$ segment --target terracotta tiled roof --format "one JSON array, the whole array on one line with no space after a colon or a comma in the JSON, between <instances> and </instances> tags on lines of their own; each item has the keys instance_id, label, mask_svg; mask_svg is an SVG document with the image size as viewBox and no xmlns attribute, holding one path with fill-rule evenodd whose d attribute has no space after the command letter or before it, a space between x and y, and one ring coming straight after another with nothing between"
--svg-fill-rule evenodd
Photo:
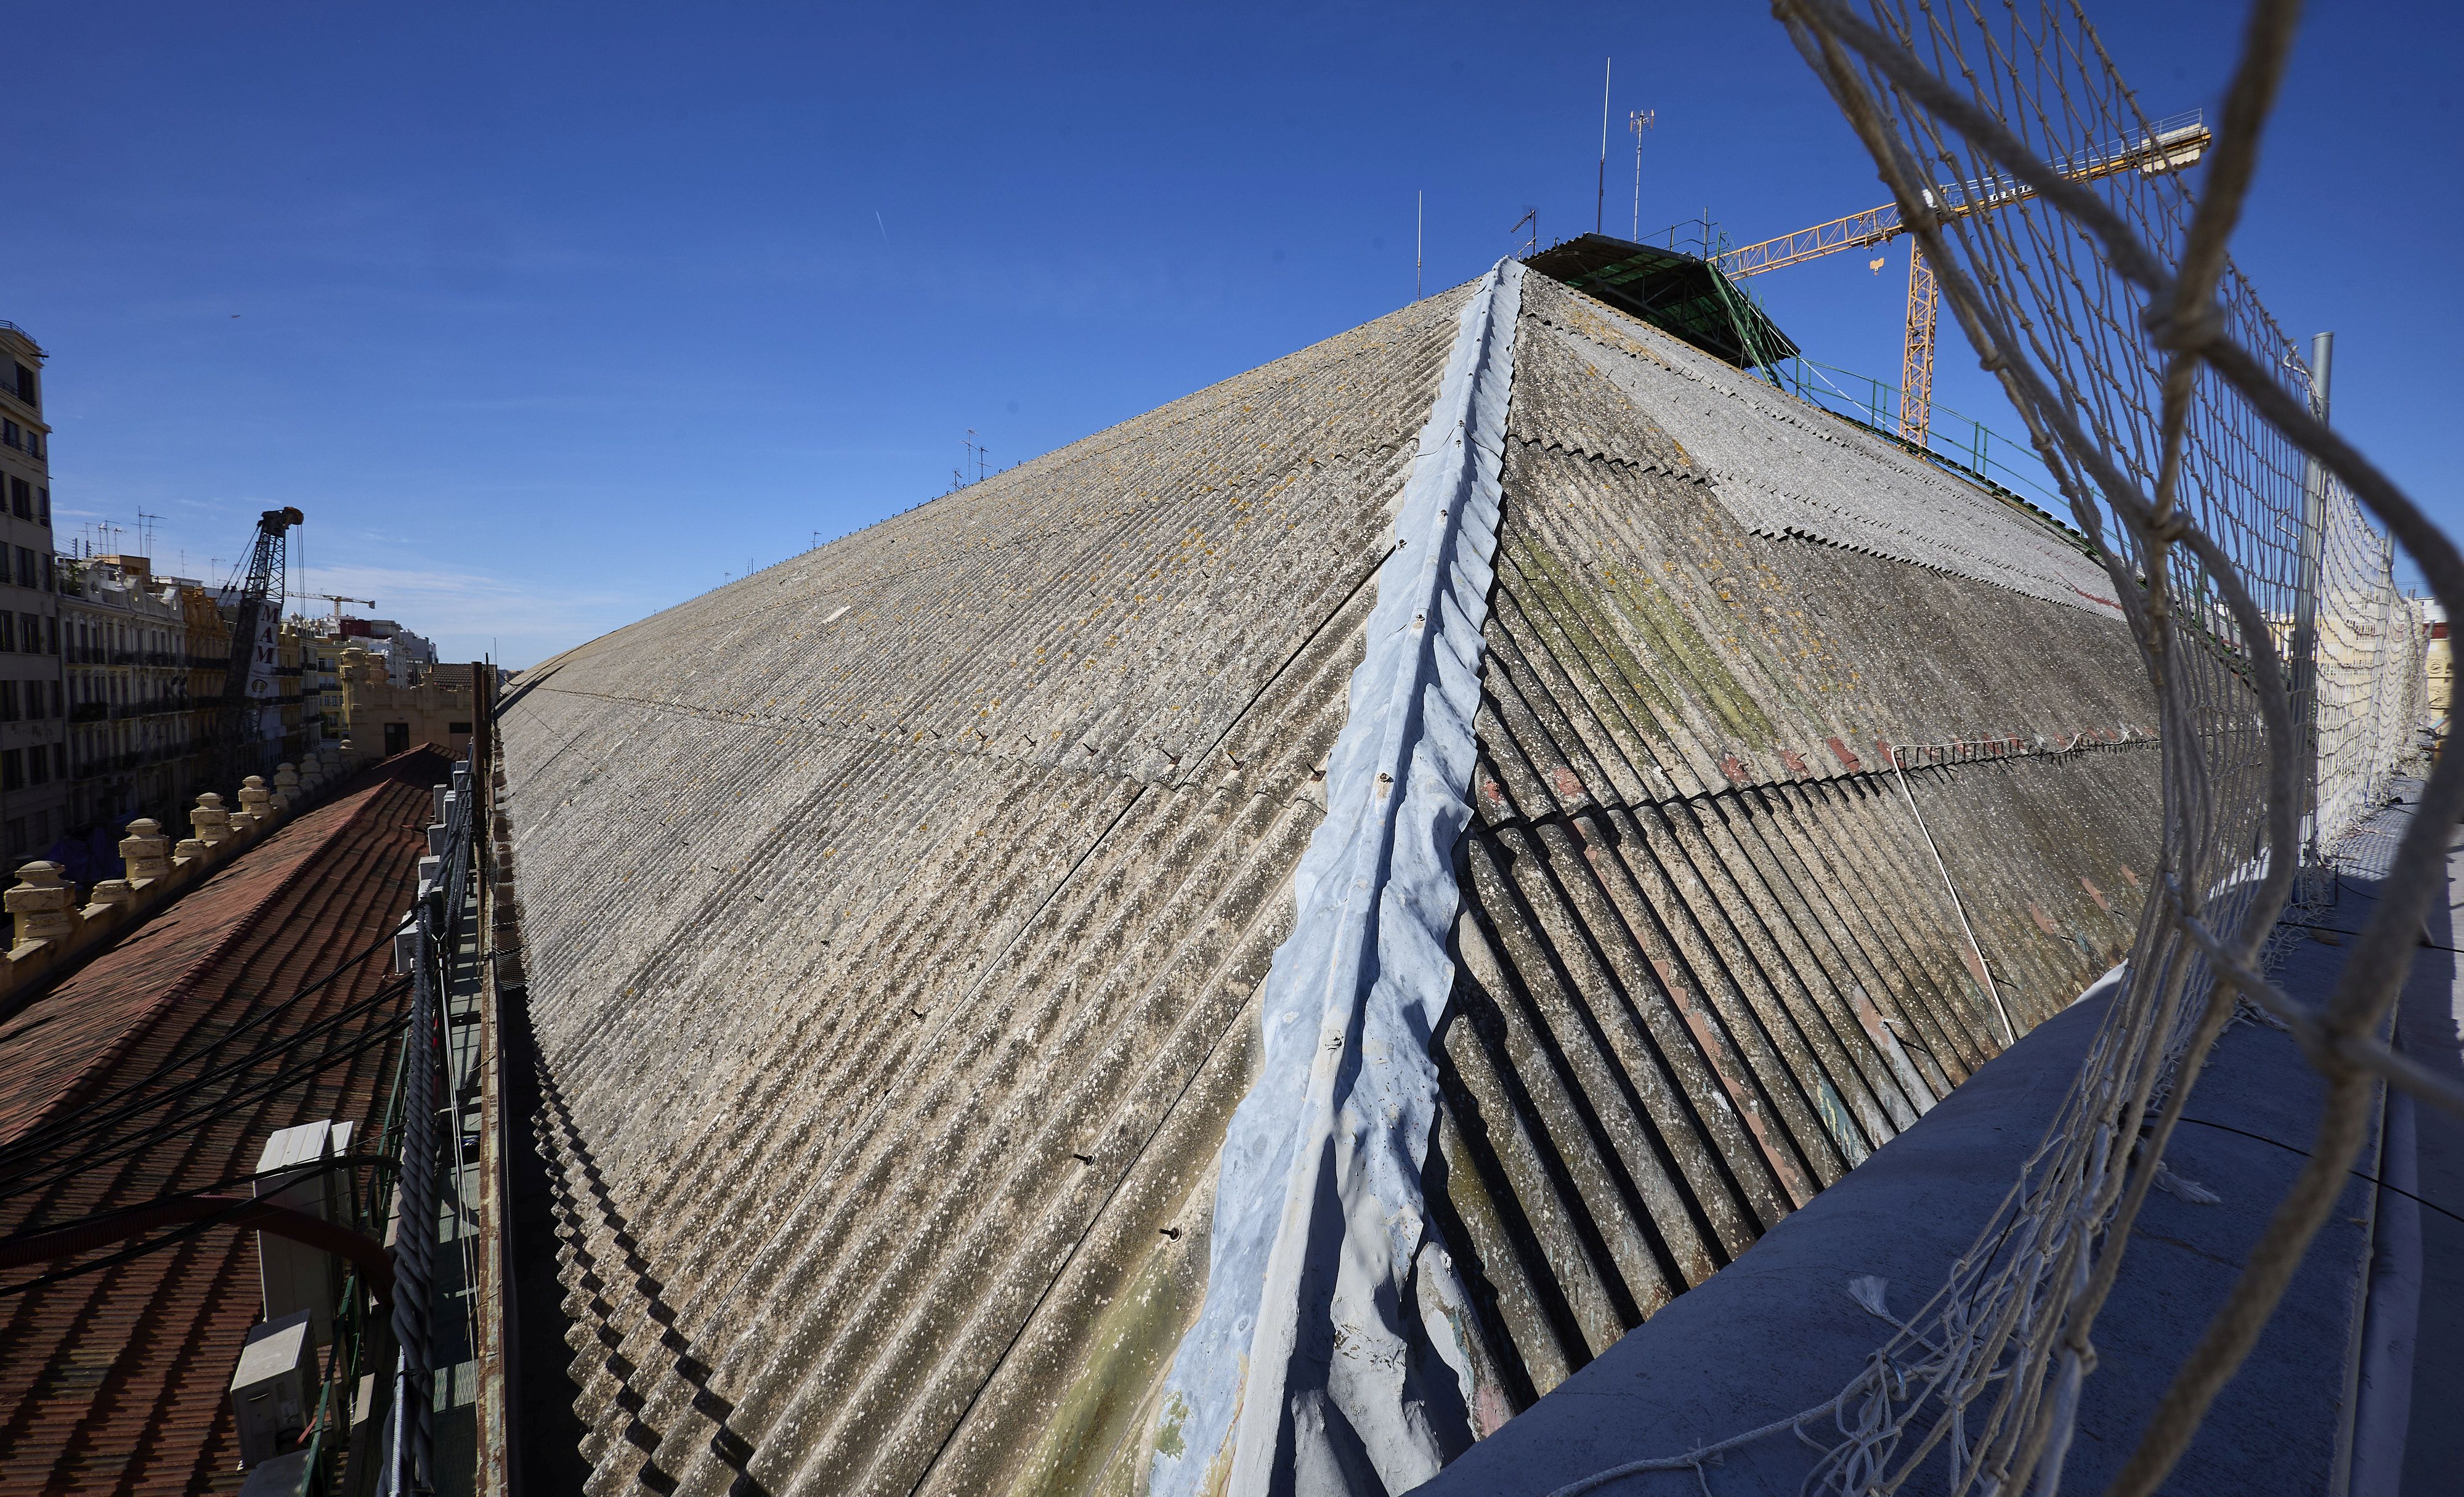
<instances>
[{"instance_id":1,"label":"terracotta tiled roof","mask_svg":"<svg viewBox=\"0 0 2464 1497\"><path fill-rule=\"evenodd\" d=\"M0 1025L0 1234L13 1234L219 1183L250 1172L272 1131L319 1118L354 1119L369 1139L394 1062L398 1003L384 1002L297 1046L277 1065L231 1066L261 1044L297 1035L380 995L391 967L382 952L280 1013L283 1002L383 937L410 901L430 806L428 787L447 778L447 760L425 748L385 761L326 804L308 812ZM240 1481L225 1390L243 1337L261 1312L253 1235L211 1226L159 1251L0 1302L0 1494L230 1490Z\"/></svg>"}]
</instances>

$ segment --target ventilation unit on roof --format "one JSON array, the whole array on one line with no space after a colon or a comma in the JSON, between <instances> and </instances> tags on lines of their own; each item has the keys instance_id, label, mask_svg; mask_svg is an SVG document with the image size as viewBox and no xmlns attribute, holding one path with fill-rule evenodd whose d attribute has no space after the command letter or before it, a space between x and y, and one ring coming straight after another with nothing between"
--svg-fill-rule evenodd
<instances>
[{"instance_id":1,"label":"ventilation unit on roof","mask_svg":"<svg viewBox=\"0 0 2464 1497\"><path fill-rule=\"evenodd\" d=\"M293 1449L307 1427L311 1413L308 1396L316 1366L316 1347L307 1311L303 1310L253 1327L241 1354L229 1389L243 1468L255 1467Z\"/></svg>"},{"instance_id":2,"label":"ventilation unit on roof","mask_svg":"<svg viewBox=\"0 0 2464 1497\"><path fill-rule=\"evenodd\" d=\"M346 1228L355 1226L349 1174L328 1163L348 1154L353 1124L319 1121L278 1131L270 1136L258 1160L255 1196ZM272 1232L257 1233L265 1317L270 1324L297 1313L308 1315L317 1344L332 1340L332 1315L345 1281L341 1262L333 1255Z\"/></svg>"}]
</instances>

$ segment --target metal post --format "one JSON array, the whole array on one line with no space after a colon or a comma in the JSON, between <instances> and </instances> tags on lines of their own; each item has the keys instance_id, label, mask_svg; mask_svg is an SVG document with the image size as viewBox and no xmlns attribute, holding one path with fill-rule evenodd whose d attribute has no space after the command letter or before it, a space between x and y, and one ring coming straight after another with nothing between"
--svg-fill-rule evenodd
<instances>
[{"instance_id":1,"label":"metal post","mask_svg":"<svg viewBox=\"0 0 2464 1497\"><path fill-rule=\"evenodd\" d=\"M2323 466L2313 457L2306 462L2303 511L2291 654L2292 702L2299 738L2303 862L2309 868L2320 862L2319 832L2317 630L2318 595L2321 577L2327 509L2327 476ZM2328 420L2333 332L2321 332L2313 340L2310 398L2313 413L2322 422Z\"/></svg>"},{"instance_id":2,"label":"metal post","mask_svg":"<svg viewBox=\"0 0 2464 1497\"><path fill-rule=\"evenodd\" d=\"M1602 118L1597 189L1595 201L1595 233L1604 231L1605 165L1610 109L1610 80L1614 58L1604 59Z\"/></svg>"},{"instance_id":3,"label":"metal post","mask_svg":"<svg viewBox=\"0 0 2464 1497\"><path fill-rule=\"evenodd\" d=\"M396 1199L397 1216L393 1328L399 1353L395 1382L389 1490L398 1497L429 1490L432 1441L431 1354L429 1320L435 1212L434 1074L437 1062L436 995L430 980L434 945L425 906L414 912L416 933L408 1059L405 1067L402 1165Z\"/></svg>"}]
</instances>

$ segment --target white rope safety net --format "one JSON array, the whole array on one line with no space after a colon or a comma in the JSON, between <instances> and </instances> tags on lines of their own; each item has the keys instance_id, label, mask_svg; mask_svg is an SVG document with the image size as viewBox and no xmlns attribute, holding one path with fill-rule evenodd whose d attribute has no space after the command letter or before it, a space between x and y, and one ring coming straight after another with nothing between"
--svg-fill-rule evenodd
<instances>
[{"instance_id":1,"label":"white rope safety net","mask_svg":"<svg viewBox=\"0 0 2464 1497\"><path fill-rule=\"evenodd\" d=\"M1821 1444L1807 1488L1848 1493L1926 1490L2056 1493L2095 1354L2095 1321L2124 1264L2130 1232L2211 1044L2245 1002L2291 1031L2328 1083L2315 1146L2223 1307L2182 1366L2111 1489L2136 1497L2159 1486L2255 1340L2344 1183L2386 1081L2462 1113L2464 1095L2388 1046L2386 1024L2464 801L2464 759L2441 759L2329 1002L2302 1004L2270 983L2259 957L2299 879L2376 807L2409 753L2422 706L2421 628L2394 582L2394 546L2410 555L2453 617L2464 600L2464 561L2403 493L2327 426L2321 384L2226 254L2288 54L2299 4L2260 0L2251 14L2235 77L2196 181L2151 162L2168 137L2142 112L2077 4L1934 0L1775 0L1774 11L1877 162L1939 283L1947 311L2027 424L2034 446L2106 561L2159 700L2165 742L2162 856L2124 977L2054 1125L1944 1285L1836 1398L1776 1423L1668 1458L1632 1463L1560 1490L1566 1495L1647 1470L1693 1471L1746 1442L1793 1436Z\"/></svg>"}]
</instances>

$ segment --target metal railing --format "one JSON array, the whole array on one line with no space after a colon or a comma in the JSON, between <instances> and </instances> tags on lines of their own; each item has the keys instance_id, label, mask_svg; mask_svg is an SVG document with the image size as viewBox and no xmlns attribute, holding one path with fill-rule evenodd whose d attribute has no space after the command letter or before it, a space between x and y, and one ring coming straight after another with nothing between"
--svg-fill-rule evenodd
<instances>
[{"instance_id":1,"label":"metal railing","mask_svg":"<svg viewBox=\"0 0 2464 1497\"><path fill-rule=\"evenodd\" d=\"M2076 536L2077 532L2057 518L2068 507L2028 444L1996 432L1972 418L1937 403L1931 404L1925 441L1920 443L1901 435L1900 388L1896 384L1798 356L1780 361L1771 369L1780 388L1866 429L1888 441L2017 499Z\"/></svg>"},{"instance_id":2,"label":"metal railing","mask_svg":"<svg viewBox=\"0 0 2464 1497\"><path fill-rule=\"evenodd\" d=\"M394 1348L389 1411L385 1419L379 1489L407 1494L434 1488L432 1294L442 1145L459 1151L458 1129L440 1130L438 1113L454 1106L441 1087L452 964L462 933L473 870L475 785L468 752L447 786L438 786L440 819L429 828L431 864L424 858L418 897L396 935L395 970L412 977L412 1002L382 1136L383 1164L370 1180L365 1221L395 1217L390 1339ZM329 1354L297 1490L304 1496L331 1488L331 1442L349 1438L348 1398L363 1376L373 1374L381 1347L364 1312L368 1295L355 1269L346 1281L338 1325L348 1323L350 1335L338 1334Z\"/></svg>"}]
</instances>

